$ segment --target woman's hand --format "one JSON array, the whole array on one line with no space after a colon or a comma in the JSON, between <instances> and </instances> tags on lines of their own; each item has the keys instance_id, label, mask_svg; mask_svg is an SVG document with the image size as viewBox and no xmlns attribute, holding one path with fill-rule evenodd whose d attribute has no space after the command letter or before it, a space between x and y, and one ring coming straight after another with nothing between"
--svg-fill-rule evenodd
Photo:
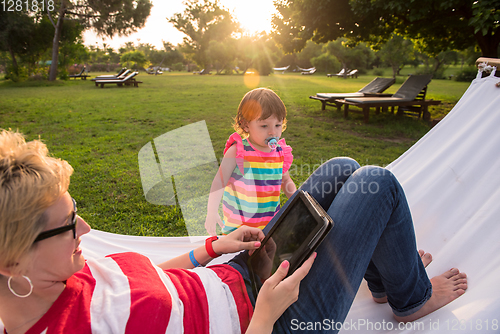
<instances>
[{"instance_id":1,"label":"woman's hand","mask_svg":"<svg viewBox=\"0 0 500 334\"><path fill-rule=\"evenodd\" d=\"M299 287L300 283L310 270L317 253L313 253L307 261L290 276L285 279L289 268L289 261L282 262L275 274L265 281L261 288L257 299L253 317L246 333L271 333L273 325L276 321L290 305L297 301L299 292Z\"/></svg>"},{"instance_id":2,"label":"woman's hand","mask_svg":"<svg viewBox=\"0 0 500 334\"><path fill-rule=\"evenodd\" d=\"M214 252L218 254L224 254L237 252L243 250L249 250L251 251L259 248L264 237L265 237L261 229L246 226L242 226L237 229L226 236L219 239L213 242L212 244Z\"/></svg>"},{"instance_id":3,"label":"woman's hand","mask_svg":"<svg viewBox=\"0 0 500 334\"><path fill-rule=\"evenodd\" d=\"M272 270L274 257L276 252L276 245L272 237L267 240L267 241L259 253L254 257L252 261L252 265L254 269L254 273L262 280L266 280L270 277ZM249 253L251 256L254 251L249 251Z\"/></svg>"}]
</instances>

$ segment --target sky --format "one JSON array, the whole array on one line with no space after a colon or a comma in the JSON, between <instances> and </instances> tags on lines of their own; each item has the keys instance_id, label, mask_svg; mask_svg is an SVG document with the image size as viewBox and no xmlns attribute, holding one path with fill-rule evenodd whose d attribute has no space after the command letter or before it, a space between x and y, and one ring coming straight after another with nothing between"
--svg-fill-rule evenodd
<instances>
[{"instance_id":1,"label":"sky","mask_svg":"<svg viewBox=\"0 0 500 334\"><path fill-rule=\"evenodd\" d=\"M116 50L126 42L130 41L137 45L139 43L148 43L155 46L159 50L163 49L162 39L175 45L181 43L185 35L174 28L173 24L169 23L167 18L171 17L176 13L180 13L184 11L185 7L182 0L152 0L153 5L151 13L146 22L145 27L128 36L122 37L116 36L112 39L108 38L103 39L99 37L91 30L84 32L84 44L98 46L102 48L104 42L108 47L111 46ZM276 12L275 8L273 4L273 0L219 0L219 4L229 10L240 24L245 29L251 33L271 30L271 22L272 14Z\"/></svg>"}]
</instances>

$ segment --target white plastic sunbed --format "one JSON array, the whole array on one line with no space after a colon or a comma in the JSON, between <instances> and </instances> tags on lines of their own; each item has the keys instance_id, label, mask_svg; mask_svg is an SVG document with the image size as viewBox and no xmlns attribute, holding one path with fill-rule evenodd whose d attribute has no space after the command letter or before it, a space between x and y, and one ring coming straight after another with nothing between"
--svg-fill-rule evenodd
<instances>
[{"instance_id":1,"label":"white plastic sunbed","mask_svg":"<svg viewBox=\"0 0 500 334\"><path fill-rule=\"evenodd\" d=\"M463 296L435 312L412 323L400 325L393 319L389 305L373 303L365 283L361 286L345 322L342 333L500 333L500 290L498 281L500 276L500 182L500 88L496 86L500 78L490 76L482 79L475 79L461 99L444 119L412 147L388 167L399 179L405 190L414 219L418 247L432 253L434 260L427 268L429 276L435 276L455 266L468 274L468 290ZM86 258L94 258L117 252L134 251L147 255L158 263L202 245L205 237L143 237L118 235L93 230L81 239ZM227 256L216 260L224 261Z\"/></svg>"}]
</instances>

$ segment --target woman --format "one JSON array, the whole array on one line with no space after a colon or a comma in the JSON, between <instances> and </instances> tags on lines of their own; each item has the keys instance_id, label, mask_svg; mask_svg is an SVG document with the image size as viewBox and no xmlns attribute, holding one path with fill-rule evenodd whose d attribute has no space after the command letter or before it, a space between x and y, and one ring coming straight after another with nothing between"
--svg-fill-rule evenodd
<instances>
[{"instance_id":1,"label":"woman","mask_svg":"<svg viewBox=\"0 0 500 334\"><path fill-rule=\"evenodd\" d=\"M338 329L345 318L361 281L364 275L376 302L388 301L398 321L412 321L441 307L463 294L467 286L466 275L453 269L429 281L416 247L411 217L401 186L389 171L375 167L360 167L355 161L345 158L330 160L318 169L301 187L315 197L335 221L335 227L312 257L291 276L285 279L289 263L283 262L278 271L265 281L256 300L248 286L249 277L245 259L248 253L237 256L226 265L192 268L224 253L257 249L264 236L261 230L243 227L221 239L209 238L206 245L156 266L149 259L134 253L115 254L98 261L85 261L79 247L80 237L91 229L77 214L76 203L67 192L72 169L67 162L50 157L44 144L38 141L25 143L21 134L2 130L0 142L0 317L8 333L98 333L155 333L176 332L197 333L211 332L284 333L304 328L305 324L322 324L315 331Z\"/></svg>"}]
</instances>

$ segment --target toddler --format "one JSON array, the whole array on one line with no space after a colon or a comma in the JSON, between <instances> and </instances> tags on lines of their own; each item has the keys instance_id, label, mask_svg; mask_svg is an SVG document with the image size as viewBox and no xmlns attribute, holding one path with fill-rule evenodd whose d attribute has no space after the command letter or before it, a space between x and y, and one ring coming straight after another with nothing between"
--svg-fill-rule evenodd
<instances>
[{"instance_id":1,"label":"toddler","mask_svg":"<svg viewBox=\"0 0 500 334\"><path fill-rule=\"evenodd\" d=\"M216 235L216 224L220 225L224 236L242 225L263 229L279 209L280 198L280 188L288 198L296 191L296 187L288 172L293 161L292 148L286 144L284 139L279 139L286 126L286 109L284 104L274 91L264 88L257 88L247 93L240 103L234 125L235 132L228 139L224 152L224 156L218 172L213 181L208 202L205 228L210 235ZM222 197L223 203L223 223L217 211Z\"/></svg>"}]
</instances>

